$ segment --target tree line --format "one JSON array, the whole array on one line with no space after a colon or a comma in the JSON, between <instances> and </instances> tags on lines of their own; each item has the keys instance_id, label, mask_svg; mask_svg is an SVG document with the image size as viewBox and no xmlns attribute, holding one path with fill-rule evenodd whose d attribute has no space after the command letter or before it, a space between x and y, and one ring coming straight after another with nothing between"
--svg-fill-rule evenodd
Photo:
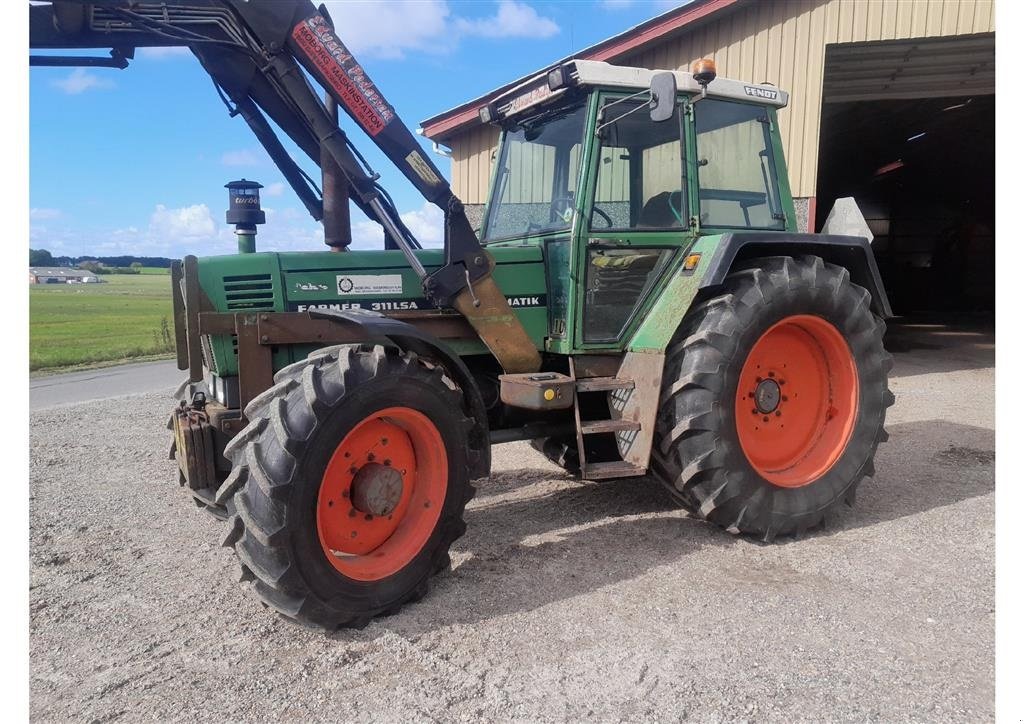
<instances>
[{"instance_id":1,"label":"tree line","mask_svg":"<svg viewBox=\"0 0 1024 724\"><path fill-rule=\"evenodd\" d=\"M47 249L30 249L29 267L74 267L85 268L96 271L104 267L110 268L137 269L144 267L169 268L173 260L169 258L127 255L119 256L54 256Z\"/></svg>"}]
</instances>

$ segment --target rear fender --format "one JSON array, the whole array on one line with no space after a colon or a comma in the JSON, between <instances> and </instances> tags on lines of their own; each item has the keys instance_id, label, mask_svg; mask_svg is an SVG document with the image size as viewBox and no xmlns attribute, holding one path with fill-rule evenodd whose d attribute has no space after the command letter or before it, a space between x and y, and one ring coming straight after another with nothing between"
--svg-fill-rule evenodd
<instances>
[{"instance_id":1,"label":"rear fender","mask_svg":"<svg viewBox=\"0 0 1024 724\"><path fill-rule=\"evenodd\" d=\"M888 318L892 316L890 304L881 279L869 241L864 237L801 233L735 233L723 235L699 284L699 290L712 289L721 284L737 262L763 256L790 256L809 255L821 257L824 261L846 268L849 272L853 282L866 289L871 295L871 308L879 317Z\"/></svg>"},{"instance_id":2,"label":"rear fender","mask_svg":"<svg viewBox=\"0 0 1024 724\"><path fill-rule=\"evenodd\" d=\"M358 325L367 335L370 341L412 352L441 365L460 388L466 404L475 424L471 434L476 438L477 446L482 452L470 479L485 477L490 473L491 458L489 440L489 429L486 410L479 388L469 370L461 359L446 348L438 338L400 320L355 310L309 309L310 317Z\"/></svg>"}]
</instances>

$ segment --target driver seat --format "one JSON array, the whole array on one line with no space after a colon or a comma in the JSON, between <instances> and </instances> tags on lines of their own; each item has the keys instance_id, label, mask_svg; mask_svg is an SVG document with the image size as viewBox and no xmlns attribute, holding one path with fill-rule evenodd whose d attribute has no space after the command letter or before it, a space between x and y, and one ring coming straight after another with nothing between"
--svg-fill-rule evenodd
<instances>
[{"instance_id":1,"label":"driver seat","mask_svg":"<svg viewBox=\"0 0 1024 724\"><path fill-rule=\"evenodd\" d=\"M665 191L651 197L645 204L639 216L638 227L649 228L677 228L683 226L682 217L682 191Z\"/></svg>"}]
</instances>

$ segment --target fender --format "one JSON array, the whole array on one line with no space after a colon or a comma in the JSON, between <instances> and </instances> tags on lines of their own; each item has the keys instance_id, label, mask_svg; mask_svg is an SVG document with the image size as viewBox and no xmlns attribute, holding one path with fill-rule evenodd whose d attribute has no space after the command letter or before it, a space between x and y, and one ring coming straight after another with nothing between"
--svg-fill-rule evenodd
<instances>
[{"instance_id":1,"label":"fender","mask_svg":"<svg viewBox=\"0 0 1024 724\"><path fill-rule=\"evenodd\" d=\"M444 346L440 339L404 321L361 310L312 309L307 312L311 317L355 325L363 330L371 341L415 353L440 364L460 387L467 407L475 422L472 434L476 439L481 454L475 462L471 480L490 475L491 459L487 414L479 388L464 362Z\"/></svg>"},{"instance_id":2,"label":"fender","mask_svg":"<svg viewBox=\"0 0 1024 724\"><path fill-rule=\"evenodd\" d=\"M736 261L763 256L788 255L815 255L826 261L846 268L850 273L852 281L868 290L872 298L871 309L884 319L892 317L892 312L869 241L864 237L802 233L728 233L722 236L699 286L701 290L714 287L722 283Z\"/></svg>"}]
</instances>

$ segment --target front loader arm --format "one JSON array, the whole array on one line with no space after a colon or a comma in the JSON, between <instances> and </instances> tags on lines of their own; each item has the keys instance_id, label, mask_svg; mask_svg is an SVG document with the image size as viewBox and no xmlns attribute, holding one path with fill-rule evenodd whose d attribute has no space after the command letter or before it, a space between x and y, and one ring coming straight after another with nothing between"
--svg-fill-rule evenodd
<instances>
[{"instance_id":1,"label":"front loader arm","mask_svg":"<svg viewBox=\"0 0 1024 724\"><path fill-rule=\"evenodd\" d=\"M55 0L49 5L31 6L30 48L113 48L112 59L100 62L122 68L138 46L187 45L205 66L233 112L242 115L314 218L321 219L324 208L297 165L287 156L262 113L266 113L318 165L322 149L333 157L352 190L352 200L369 216L378 221L421 279L425 294L439 306L453 307L464 315L507 373L538 370L541 358L491 275L494 263L473 232L462 205L437 167L423 153L416 139L335 33L329 19L308 0L166 0L146 3L127 0ZM304 69L326 90L427 200L443 210L445 222L445 265L429 275L413 251L421 246L402 222L399 213L307 79ZM33 64L68 65L67 58L33 59Z\"/></svg>"}]
</instances>

